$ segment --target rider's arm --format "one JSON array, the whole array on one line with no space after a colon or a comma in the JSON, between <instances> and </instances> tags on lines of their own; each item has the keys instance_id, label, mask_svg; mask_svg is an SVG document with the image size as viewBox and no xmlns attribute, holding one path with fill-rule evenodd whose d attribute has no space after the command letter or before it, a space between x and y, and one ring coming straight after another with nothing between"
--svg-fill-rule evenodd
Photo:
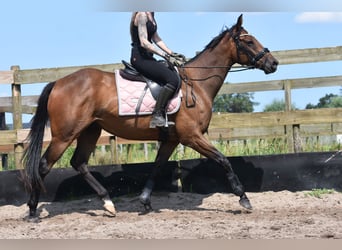
<instances>
[{"instance_id":1,"label":"rider's arm","mask_svg":"<svg viewBox=\"0 0 342 250\"><path fill-rule=\"evenodd\" d=\"M152 38L152 39L156 45L166 53L170 55L171 53L172 55L172 52L166 45L160 37L158 33L156 31L155 33Z\"/></svg>"},{"instance_id":2,"label":"rider's arm","mask_svg":"<svg viewBox=\"0 0 342 250\"><path fill-rule=\"evenodd\" d=\"M146 14L144 13L138 13L136 17L137 27L138 25L138 31L140 42L142 47L153 53L158 55L164 57L166 52L160 49L159 49L150 42L148 40L148 36L146 24L148 20L148 18Z\"/></svg>"}]
</instances>

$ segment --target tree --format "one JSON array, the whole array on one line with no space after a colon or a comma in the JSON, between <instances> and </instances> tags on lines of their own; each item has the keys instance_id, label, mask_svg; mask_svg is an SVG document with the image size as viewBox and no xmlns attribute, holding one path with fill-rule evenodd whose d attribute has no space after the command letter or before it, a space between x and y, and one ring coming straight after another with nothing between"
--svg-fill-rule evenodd
<instances>
[{"instance_id":1,"label":"tree","mask_svg":"<svg viewBox=\"0 0 342 250\"><path fill-rule=\"evenodd\" d=\"M253 93L240 93L238 94L224 94L216 96L214 100L213 108L213 112L225 112L236 113L249 112L253 112L254 110L253 106L260 104L251 100L255 97L253 97Z\"/></svg>"},{"instance_id":2,"label":"tree","mask_svg":"<svg viewBox=\"0 0 342 250\"><path fill-rule=\"evenodd\" d=\"M263 111L266 112L272 112L281 111L285 111L285 103L284 99L278 100L280 99L274 99L270 104L266 105ZM295 104L291 104L291 108L292 110L296 110Z\"/></svg>"},{"instance_id":3,"label":"tree","mask_svg":"<svg viewBox=\"0 0 342 250\"><path fill-rule=\"evenodd\" d=\"M335 108L342 107L342 96L338 96L333 98L332 99L331 104L331 108Z\"/></svg>"},{"instance_id":4,"label":"tree","mask_svg":"<svg viewBox=\"0 0 342 250\"><path fill-rule=\"evenodd\" d=\"M325 108L333 108L342 107L342 96L341 96L334 94L330 93L332 94L327 94L323 97L319 99L319 101L317 105L314 105L310 103L306 105L306 109L310 109Z\"/></svg>"}]
</instances>

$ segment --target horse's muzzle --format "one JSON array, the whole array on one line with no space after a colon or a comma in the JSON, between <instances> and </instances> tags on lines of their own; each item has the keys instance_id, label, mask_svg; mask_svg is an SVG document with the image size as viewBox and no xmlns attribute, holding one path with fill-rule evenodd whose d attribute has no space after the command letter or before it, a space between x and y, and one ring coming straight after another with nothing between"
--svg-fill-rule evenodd
<instances>
[{"instance_id":1,"label":"horse's muzzle","mask_svg":"<svg viewBox=\"0 0 342 250\"><path fill-rule=\"evenodd\" d=\"M262 68L266 75L267 74L274 73L277 69L278 64L279 64L278 60L273 57L272 55L268 55L265 59L265 60L261 68Z\"/></svg>"}]
</instances>

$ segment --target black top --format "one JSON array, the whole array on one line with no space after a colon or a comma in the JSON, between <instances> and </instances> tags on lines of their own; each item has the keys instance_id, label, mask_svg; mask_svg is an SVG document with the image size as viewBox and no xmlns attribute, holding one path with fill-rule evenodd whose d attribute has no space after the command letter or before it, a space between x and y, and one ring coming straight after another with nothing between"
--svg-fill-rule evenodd
<instances>
[{"instance_id":1,"label":"black top","mask_svg":"<svg viewBox=\"0 0 342 250\"><path fill-rule=\"evenodd\" d=\"M140 45L142 44L141 43L139 37L138 27L134 25L133 27L132 40L133 38L132 45L133 47L138 48L138 49L141 54L146 56L147 55L151 56L153 55ZM152 42L152 37L155 33L157 30L157 25L152 22L153 21L148 20L146 24L148 36L148 41L151 42Z\"/></svg>"}]
</instances>

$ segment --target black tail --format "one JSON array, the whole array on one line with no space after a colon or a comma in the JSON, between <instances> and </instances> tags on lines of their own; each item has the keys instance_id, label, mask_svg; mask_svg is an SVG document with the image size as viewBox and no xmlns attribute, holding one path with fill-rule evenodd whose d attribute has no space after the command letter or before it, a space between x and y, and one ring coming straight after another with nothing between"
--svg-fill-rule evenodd
<instances>
[{"instance_id":1,"label":"black tail","mask_svg":"<svg viewBox=\"0 0 342 250\"><path fill-rule=\"evenodd\" d=\"M31 189L39 186L44 188L43 181L39 173L39 164L41 156L43 141L45 127L49 119L49 117L47 109L47 105L50 94L56 82L51 82L44 88L39 98L36 112L32 120L31 129L27 139L28 143L28 147L24 150L23 160L26 176L25 174L27 186Z\"/></svg>"}]
</instances>

